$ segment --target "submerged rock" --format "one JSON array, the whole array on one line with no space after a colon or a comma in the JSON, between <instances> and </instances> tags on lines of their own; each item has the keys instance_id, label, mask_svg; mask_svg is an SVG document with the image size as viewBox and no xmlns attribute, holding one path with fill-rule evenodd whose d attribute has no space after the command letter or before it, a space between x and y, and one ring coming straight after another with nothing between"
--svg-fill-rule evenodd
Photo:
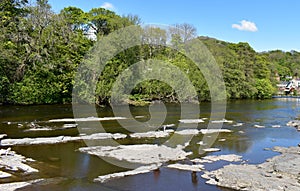
<instances>
[{"instance_id":1,"label":"submerged rock","mask_svg":"<svg viewBox=\"0 0 300 191\"><path fill-rule=\"evenodd\" d=\"M122 139L127 137L127 135L119 133L111 134L113 133L94 133L96 134L86 135L79 137L80 139L85 140L94 140L109 139Z\"/></svg>"},{"instance_id":2,"label":"submerged rock","mask_svg":"<svg viewBox=\"0 0 300 191\"><path fill-rule=\"evenodd\" d=\"M166 167L171 168L172 168L180 170L190 171L195 172L199 172L203 170L204 170L204 165L198 164L191 165L185 164L171 164Z\"/></svg>"},{"instance_id":3,"label":"submerged rock","mask_svg":"<svg viewBox=\"0 0 300 191\"><path fill-rule=\"evenodd\" d=\"M233 154L230 154L226 155L214 155L202 157L201 159L197 158L190 161L197 163L211 163L216 162L221 160L231 162L237 162L242 161L242 156L237 155Z\"/></svg>"},{"instance_id":4,"label":"submerged rock","mask_svg":"<svg viewBox=\"0 0 300 191\"><path fill-rule=\"evenodd\" d=\"M255 125L252 127L259 128L265 128L265 126L261 125Z\"/></svg>"},{"instance_id":5,"label":"submerged rock","mask_svg":"<svg viewBox=\"0 0 300 191\"><path fill-rule=\"evenodd\" d=\"M232 126L237 127L243 126L243 123L237 123Z\"/></svg>"},{"instance_id":6,"label":"submerged rock","mask_svg":"<svg viewBox=\"0 0 300 191\"><path fill-rule=\"evenodd\" d=\"M71 128L75 128L79 125L75 123L76 124L64 124L63 127L65 129Z\"/></svg>"},{"instance_id":7,"label":"submerged rock","mask_svg":"<svg viewBox=\"0 0 300 191\"><path fill-rule=\"evenodd\" d=\"M33 180L21 182L16 182L0 184L0 190L7 191L13 191L21 189L26 187L26 190L35 190L37 189L29 189L32 186L39 186L51 184L58 184L63 181L67 179L66 178L62 178L60 177L58 178L40 179ZM27 188L28 186L28 189Z\"/></svg>"},{"instance_id":8,"label":"submerged rock","mask_svg":"<svg viewBox=\"0 0 300 191\"><path fill-rule=\"evenodd\" d=\"M7 136L6 134L0 134L0 140Z\"/></svg>"},{"instance_id":9,"label":"submerged rock","mask_svg":"<svg viewBox=\"0 0 300 191\"><path fill-rule=\"evenodd\" d=\"M299 156L300 148L298 147L285 148L277 147L273 149L282 153L281 155L274 157L259 165L250 165L246 164L240 165L228 165L218 170L210 172L206 172L202 177L208 179L207 183L220 186L238 190L251 190L255 191L276 190L282 190L296 191L300 190L299 176L300 168L300 154Z\"/></svg>"},{"instance_id":10,"label":"submerged rock","mask_svg":"<svg viewBox=\"0 0 300 191\"><path fill-rule=\"evenodd\" d=\"M226 155L212 155L203 157L204 160L206 160L214 162L222 160L224 161L233 162L237 162L242 161L242 156L237 155L233 154L230 154Z\"/></svg>"},{"instance_id":11,"label":"submerged rock","mask_svg":"<svg viewBox=\"0 0 300 191\"><path fill-rule=\"evenodd\" d=\"M174 130L166 130L164 131L151 131L143 133L136 133L130 134L130 137L135 138L161 138L170 136L171 135L169 134L174 132Z\"/></svg>"},{"instance_id":12,"label":"submerged rock","mask_svg":"<svg viewBox=\"0 0 300 191\"><path fill-rule=\"evenodd\" d=\"M171 164L166 167L171 168L172 168L180 170L184 170L188 171L197 172L203 171L205 169L204 164L207 163L211 163L222 160L224 161L233 162L237 162L242 160L242 157L237 155L231 154L229 155L210 156L208 156L200 158L192 159L191 162L193 163L192 165L188 164Z\"/></svg>"},{"instance_id":13,"label":"submerged rock","mask_svg":"<svg viewBox=\"0 0 300 191\"><path fill-rule=\"evenodd\" d=\"M134 118L138 119L145 118L145 116L135 116Z\"/></svg>"},{"instance_id":14,"label":"submerged rock","mask_svg":"<svg viewBox=\"0 0 300 191\"><path fill-rule=\"evenodd\" d=\"M24 129L24 132L42 131L52 131L63 130L75 128L79 125L75 123L71 123L63 124L63 126L59 127L45 126L39 125L33 122L30 122L30 124L26 126L30 128ZM22 124L18 124L19 128L24 126Z\"/></svg>"},{"instance_id":15,"label":"submerged rock","mask_svg":"<svg viewBox=\"0 0 300 191\"><path fill-rule=\"evenodd\" d=\"M231 130L227 129L199 129L201 130L195 129L184 129L186 130L175 131L176 134L185 135L196 135L200 133L202 134L206 134L221 133L228 133L232 132Z\"/></svg>"},{"instance_id":16,"label":"submerged rock","mask_svg":"<svg viewBox=\"0 0 300 191\"><path fill-rule=\"evenodd\" d=\"M16 182L10 183L0 184L0 188L1 190L10 191L14 191L27 186L31 185L31 182L27 181L29 182Z\"/></svg>"},{"instance_id":17,"label":"submerged rock","mask_svg":"<svg viewBox=\"0 0 300 191\"><path fill-rule=\"evenodd\" d=\"M159 129L163 130L163 131L167 130L167 128L175 127L175 124L165 124L167 125L162 125Z\"/></svg>"},{"instance_id":18,"label":"submerged rock","mask_svg":"<svg viewBox=\"0 0 300 191\"><path fill-rule=\"evenodd\" d=\"M228 129L202 129L199 131L203 134L207 134L220 133L231 133L232 131Z\"/></svg>"},{"instance_id":19,"label":"submerged rock","mask_svg":"<svg viewBox=\"0 0 300 191\"><path fill-rule=\"evenodd\" d=\"M112 139L122 139L127 137L127 135L118 133L114 134L108 133L95 133L95 134L79 136L75 137L68 136L48 137L29 138L13 139L5 139L1 140L1 146L6 146L25 145L31 145L50 144L54 144L65 143L74 141L87 140L93 140Z\"/></svg>"},{"instance_id":20,"label":"submerged rock","mask_svg":"<svg viewBox=\"0 0 300 191\"><path fill-rule=\"evenodd\" d=\"M26 164L25 163L29 161L34 161L31 159L26 159L24 156L17 154L9 149L5 150L4 149L0 149L0 154L1 152L0 159L0 167L1 169L5 169L9 171L18 171L20 170L26 173L31 173L38 172L38 170L33 168Z\"/></svg>"},{"instance_id":21,"label":"submerged rock","mask_svg":"<svg viewBox=\"0 0 300 191\"><path fill-rule=\"evenodd\" d=\"M115 147L111 146L104 146L88 147L80 148L79 151L90 154L102 157L110 157L122 161L122 160L131 163L136 163L145 165L162 163L172 161L182 160L186 158L186 157L192 153L183 151L181 147L173 148L162 145L140 144L142 145L120 145Z\"/></svg>"},{"instance_id":22,"label":"submerged rock","mask_svg":"<svg viewBox=\"0 0 300 191\"><path fill-rule=\"evenodd\" d=\"M289 126L294 127L299 131L300 131L300 120L293 120L289 122L285 125Z\"/></svg>"},{"instance_id":23,"label":"submerged rock","mask_svg":"<svg viewBox=\"0 0 300 191\"><path fill-rule=\"evenodd\" d=\"M272 125L272 128L280 128L282 126L280 125Z\"/></svg>"},{"instance_id":24,"label":"submerged rock","mask_svg":"<svg viewBox=\"0 0 300 191\"><path fill-rule=\"evenodd\" d=\"M199 134L199 130L197 129L187 129L183 130L177 131L174 133L181 135L195 135Z\"/></svg>"},{"instance_id":25,"label":"submerged rock","mask_svg":"<svg viewBox=\"0 0 300 191\"><path fill-rule=\"evenodd\" d=\"M73 118L57 119L52 119L47 122L80 122L97 121L102 121L113 120L128 119L124 117L105 117L101 118L97 117L89 117L85 118Z\"/></svg>"},{"instance_id":26,"label":"submerged rock","mask_svg":"<svg viewBox=\"0 0 300 191\"><path fill-rule=\"evenodd\" d=\"M201 150L204 150L202 151L209 152L218 152L222 150L218 148L206 148Z\"/></svg>"},{"instance_id":27,"label":"submerged rock","mask_svg":"<svg viewBox=\"0 0 300 191\"><path fill-rule=\"evenodd\" d=\"M161 126L164 128L168 128L173 127L176 125L174 124L166 124Z\"/></svg>"},{"instance_id":28,"label":"submerged rock","mask_svg":"<svg viewBox=\"0 0 300 191\"><path fill-rule=\"evenodd\" d=\"M203 145L201 146L207 145L207 144L202 141L201 141L196 144Z\"/></svg>"},{"instance_id":29,"label":"submerged rock","mask_svg":"<svg viewBox=\"0 0 300 191\"><path fill-rule=\"evenodd\" d=\"M79 140L79 138L78 137L60 136L58 137L48 137L30 138L12 139L5 139L1 141L1 145L3 146L7 146L24 145L32 145L47 144L51 144L66 143L64 142Z\"/></svg>"},{"instance_id":30,"label":"submerged rock","mask_svg":"<svg viewBox=\"0 0 300 191\"><path fill-rule=\"evenodd\" d=\"M113 179L121 178L126 176L130 176L140 174L148 173L159 168L162 165L160 164L154 164L152 165L146 166L142 166L136 169L129 171L122 172L116 173L100 176L94 179L94 182L99 182L103 183Z\"/></svg>"},{"instance_id":31,"label":"submerged rock","mask_svg":"<svg viewBox=\"0 0 300 191\"><path fill-rule=\"evenodd\" d=\"M32 128L24 130L24 132L39 131L50 131L55 130L55 129L47 127L40 127L38 128Z\"/></svg>"},{"instance_id":32,"label":"submerged rock","mask_svg":"<svg viewBox=\"0 0 300 191\"><path fill-rule=\"evenodd\" d=\"M181 123L202 123L205 121L202 119L183 119L178 121Z\"/></svg>"},{"instance_id":33,"label":"submerged rock","mask_svg":"<svg viewBox=\"0 0 300 191\"><path fill-rule=\"evenodd\" d=\"M0 171L0 178L2 179L3 178L7 178L12 176L12 175L6 172Z\"/></svg>"},{"instance_id":34,"label":"submerged rock","mask_svg":"<svg viewBox=\"0 0 300 191\"><path fill-rule=\"evenodd\" d=\"M213 123L233 123L233 121L231 120L223 119L221 120L216 120L210 121Z\"/></svg>"}]
</instances>

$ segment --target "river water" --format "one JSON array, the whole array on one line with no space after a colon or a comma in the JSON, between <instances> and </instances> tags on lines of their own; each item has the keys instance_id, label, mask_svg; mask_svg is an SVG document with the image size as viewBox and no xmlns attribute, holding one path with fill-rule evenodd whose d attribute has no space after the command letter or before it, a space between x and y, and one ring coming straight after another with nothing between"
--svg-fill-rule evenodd
<instances>
[{"instance_id":1,"label":"river water","mask_svg":"<svg viewBox=\"0 0 300 191\"><path fill-rule=\"evenodd\" d=\"M212 186L205 184L205 180L201 178L201 172L197 173L196 176L187 171L166 168L162 168L158 171L112 180L102 184L93 182L93 179L101 175L124 171L127 170L113 165L98 157L79 152L78 148L86 146L84 142L79 141L61 144L18 146L13 146L12 149L18 153L35 160L33 167L38 169L39 173L26 176L15 176L11 178L0 180L1 183L29 180L39 178L63 177L67 179L58 184L39 185L25 187L19 190L127 190L147 190L151 191L162 190L166 191L189 190L215 190L226 191L227 189ZM287 122L300 116L300 100L296 99L272 99L274 100L259 101L245 100L228 102L227 106L226 119L234 121L233 123L225 123L222 127L234 131L231 133L220 133L218 139L226 139L226 141L216 141L213 146L221 149L220 152L207 153L206 155L236 154L242 156L244 161L249 164L263 163L266 159L279 154L265 149L277 146L296 146L300 141L300 133L295 128L286 126ZM9 138L42 137L51 137L64 135L75 136L79 134L77 128L65 129L60 128L65 123L48 123L47 121L51 119L73 118L72 105L39 105L37 106L0 106L0 134L7 134ZM175 130L178 125L180 117L180 106L175 104L167 104L168 114L164 124L175 124ZM102 124L109 133L127 133L116 120L102 122ZM159 143L164 139L126 139L119 142L123 144L131 144L146 143L148 144ZM149 117L148 107L131 107L132 115ZM196 137L185 150L193 152L192 158L204 156L197 156L197 144L202 137ZM211 103L201 103L201 118L210 118ZM113 116L112 108L101 108L97 108L98 117L109 117ZM48 127L55 130L43 131L28 131L31 122L42 127ZM206 166L207 170L217 169L225 165L229 164L229 162L217 162ZM201 123L197 128L206 128L207 123ZM264 128L255 128L254 125L264 126ZM242 123L242 126L233 126L237 123ZM87 129L90 123L86 123ZM146 119L139 119L142 121Z\"/></svg>"}]
</instances>

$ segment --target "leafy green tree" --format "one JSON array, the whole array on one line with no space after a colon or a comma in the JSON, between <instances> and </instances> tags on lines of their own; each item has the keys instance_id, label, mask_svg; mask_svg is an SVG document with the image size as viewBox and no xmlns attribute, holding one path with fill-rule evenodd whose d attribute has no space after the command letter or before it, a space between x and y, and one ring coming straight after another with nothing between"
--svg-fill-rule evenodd
<instances>
[{"instance_id":1,"label":"leafy green tree","mask_svg":"<svg viewBox=\"0 0 300 191\"><path fill-rule=\"evenodd\" d=\"M74 31L78 30L87 31L88 29L88 14L84 12L84 11L79 8L75 7L67 7L62 10L61 9L60 15L64 17L66 23L68 23L69 27L73 29Z\"/></svg>"},{"instance_id":2,"label":"leafy green tree","mask_svg":"<svg viewBox=\"0 0 300 191\"><path fill-rule=\"evenodd\" d=\"M273 87L271 82L269 81L271 80L265 79L257 79L256 82L256 86L257 92L255 94L255 98L258 99L264 99L271 98L274 92L274 87Z\"/></svg>"},{"instance_id":3,"label":"leafy green tree","mask_svg":"<svg viewBox=\"0 0 300 191\"><path fill-rule=\"evenodd\" d=\"M88 14L89 16L90 27L94 30L97 36L102 35L107 35L112 32L123 27L128 26L128 19L122 17L118 15L114 12L103 8L94 8L90 10Z\"/></svg>"},{"instance_id":4,"label":"leafy green tree","mask_svg":"<svg viewBox=\"0 0 300 191\"><path fill-rule=\"evenodd\" d=\"M63 103L71 101L71 97L74 74L84 55L92 45L92 42L85 37L83 31L79 30L74 30L74 26L69 24L69 20L64 13L58 14L54 14L51 10L51 8L47 1L38 1L36 6L27 7L29 11L25 25L28 29L28 40L26 50L26 58L28 58L24 66L24 73L22 79L11 86L11 91L10 101L12 102L25 104L56 103Z\"/></svg>"},{"instance_id":5,"label":"leafy green tree","mask_svg":"<svg viewBox=\"0 0 300 191\"><path fill-rule=\"evenodd\" d=\"M0 62L0 102L8 102L9 92L10 86L14 83L22 78L23 74L23 63L26 62L26 57L22 56L26 50L24 44L26 40L26 31L23 24L24 17L26 17L27 11L25 7L27 0L2 0L0 3L0 49L1 53Z\"/></svg>"},{"instance_id":6,"label":"leafy green tree","mask_svg":"<svg viewBox=\"0 0 300 191\"><path fill-rule=\"evenodd\" d=\"M53 12L47 0L37 0L35 5L28 5L28 0L1 0L0 5L0 103L27 104L58 103L71 103L71 96L74 80L75 72L86 54L94 44L96 39L89 39L90 32L94 31L98 39L126 26L141 24L141 19L135 15L121 16L112 11L101 8L95 8L87 12L75 7L66 7L58 14ZM285 52L280 50L276 50L259 53L255 52L249 44L244 42L236 43L231 43L207 37L198 37L209 49L222 71L229 99L263 99L270 98L273 93L276 84L275 75L279 74L282 80L290 80L285 77L294 76L299 77L300 67L300 53L296 51ZM138 62L147 63L148 60L154 59L163 61L180 69L189 79L195 88L200 100L210 101L210 92L202 71L194 63L184 55L184 43L188 42L196 36L196 28L189 24L177 24L167 31L157 27L149 27L142 30L140 37L143 41L142 45L124 50L109 61L100 76L92 76L93 79L98 79L96 91L96 103L101 104L109 104L111 96L111 89L117 78L125 69ZM132 100L144 101L161 100L174 102L178 101L179 95L185 95L181 92L175 92L170 85L158 80L149 80L139 84L129 93ZM147 72L147 68L139 67L124 76L129 82ZM164 75L168 77L170 82L180 86L184 82L180 79L176 80L172 79L172 71L164 69ZM82 89L81 96L87 96L86 83L82 80L79 84ZM192 54L200 55L204 54L203 50L193 49ZM204 59L203 63L205 67L210 67L211 61ZM123 83L120 88L127 89L131 84ZM121 39L117 44L121 48L124 43ZM194 97L187 97L186 101L193 101ZM172 44L173 49L166 46ZM160 68L151 68L159 71Z\"/></svg>"}]
</instances>

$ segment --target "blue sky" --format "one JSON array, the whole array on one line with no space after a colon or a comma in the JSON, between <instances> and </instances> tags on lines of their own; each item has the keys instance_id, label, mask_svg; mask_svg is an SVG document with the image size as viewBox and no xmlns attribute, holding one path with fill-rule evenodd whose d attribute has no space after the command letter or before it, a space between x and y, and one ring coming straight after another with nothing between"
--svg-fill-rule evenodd
<instances>
[{"instance_id":1,"label":"blue sky","mask_svg":"<svg viewBox=\"0 0 300 191\"><path fill-rule=\"evenodd\" d=\"M295 50L300 51L300 1L296 0L208 0L204 1L200 0L186 0L182 1L174 0L83 0L48 0L55 12L59 12L62 8L69 6L76 6L88 12L91 8L104 6L112 10L121 15L128 14L138 15L144 23L168 24L187 23L194 25L197 29L198 35L204 36L208 36L231 42L247 42L257 51L262 51L278 49L286 51Z\"/></svg>"}]
</instances>

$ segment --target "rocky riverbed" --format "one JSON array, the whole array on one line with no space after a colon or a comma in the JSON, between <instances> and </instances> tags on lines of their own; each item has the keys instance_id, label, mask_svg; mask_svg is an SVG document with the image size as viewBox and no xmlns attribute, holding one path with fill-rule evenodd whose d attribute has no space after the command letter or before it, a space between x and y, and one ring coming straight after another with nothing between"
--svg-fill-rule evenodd
<instances>
[{"instance_id":1,"label":"rocky riverbed","mask_svg":"<svg viewBox=\"0 0 300 191\"><path fill-rule=\"evenodd\" d=\"M295 127L299 132L300 130L300 120L293 120L289 122L288 121L287 126Z\"/></svg>"},{"instance_id":2,"label":"rocky riverbed","mask_svg":"<svg viewBox=\"0 0 300 191\"><path fill-rule=\"evenodd\" d=\"M8 172L3 172L1 173L3 178L9 177L11 176L9 172L22 171L23 172L26 174L38 172L38 170L33 168L25 163L34 162L34 160L29 158L25 158L24 156L20 155L8 148L9 149L0 149L0 169L3 169Z\"/></svg>"},{"instance_id":3,"label":"rocky riverbed","mask_svg":"<svg viewBox=\"0 0 300 191\"><path fill-rule=\"evenodd\" d=\"M300 191L300 147L292 147L288 148L280 147L276 147L271 150L282 153L281 154L272 158L261 164L257 165L253 165L245 164L235 165L231 164L217 170L209 172L205 172L202 177L209 180L206 183L223 187L239 190L263 191L268 190L285 191Z\"/></svg>"}]
</instances>

